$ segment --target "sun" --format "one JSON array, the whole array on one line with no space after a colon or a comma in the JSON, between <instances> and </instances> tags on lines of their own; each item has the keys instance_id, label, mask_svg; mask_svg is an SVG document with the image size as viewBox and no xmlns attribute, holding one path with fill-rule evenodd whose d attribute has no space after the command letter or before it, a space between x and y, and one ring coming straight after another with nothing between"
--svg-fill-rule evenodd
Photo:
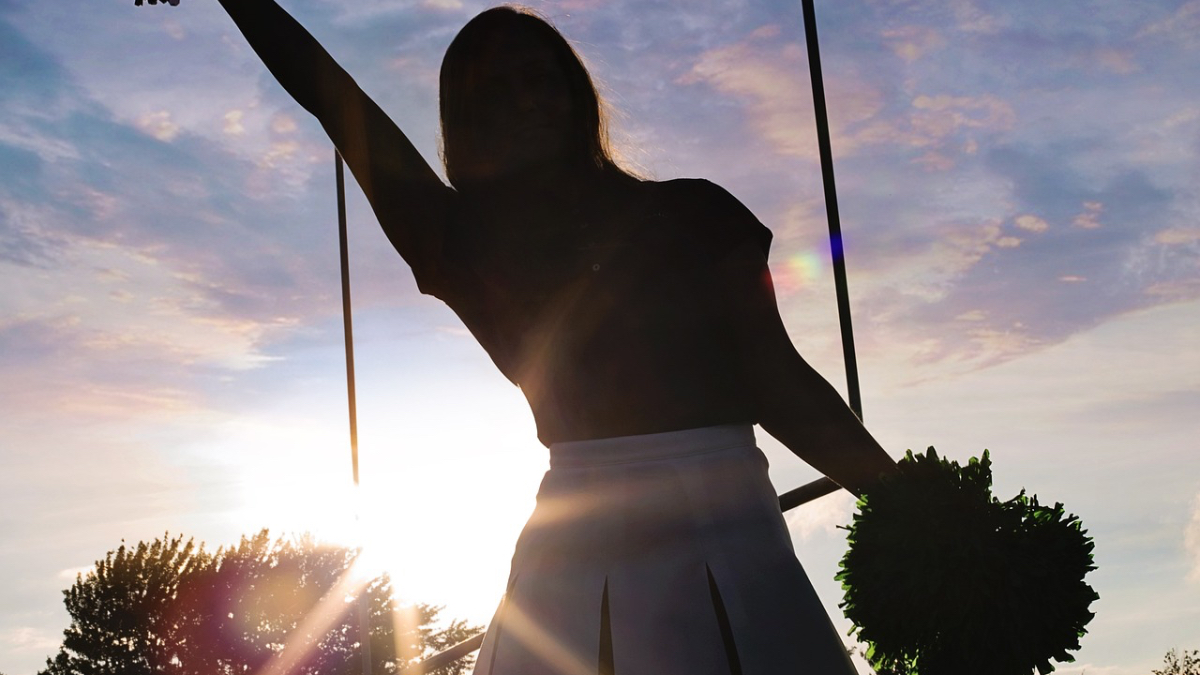
<instances>
[{"instance_id":1,"label":"sun","mask_svg":"<svg viewBox=\"0 0 1200 675\"><path fill-rule=\"evenodd\" d=\"M537 442L525 404L466 389L453 410L444 401L380 400L379 408L404 411L403 417L379 415L367 410L360 428L360 485L353 485L349 445L344 429L333 420L289 418L239 422L231 431L242 451L232 451L228 472L237 476L238 496L229 516L240 533L249 534L267 526L276 535L310 533L323 542L363 549L356 573L369 579L387 572L396 598L402 604L417 602L445 606L443 617L486 623L504 591L514 542L534 506L537 486L547 466L547 450ZM461 409L472 410L470 424L462 424Z\"/></svg>"},{"instance_id":2,"label":"sun","mask_svg":"<svg viewBox=\"0 0 1200 675\"><path fill-rule=\"evenodd\" d=\"M536 442L524 419L528 416L504 417L467 425L429 420L429 427L398 429L387 435L396 446L391 452L363 453L356 545L362 545L367 566L389 573L398 600L445 605L452 615L482 623L489 617L505 588L511 555L517 535L534 507L537 485L547 466L547 450Z\"/></svg>"}]
</instances>

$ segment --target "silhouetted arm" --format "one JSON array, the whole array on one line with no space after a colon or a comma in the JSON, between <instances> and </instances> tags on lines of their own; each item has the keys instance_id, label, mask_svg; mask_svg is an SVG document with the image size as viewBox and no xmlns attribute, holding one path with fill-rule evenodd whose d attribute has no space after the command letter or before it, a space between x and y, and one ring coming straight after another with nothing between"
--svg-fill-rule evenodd
<instances>
[{"instance_id":1,"label":"silhouetted arm","mask_svg":"<svg viewBox=\"0 0 1200 675\"><path fill-rule=\"evenodd\" d=\"M718 271L724 291L720 300L733 324L738 359L747 378L748 388L755 400L758 423L799 457L843 487L858 495L875 483L880 475L895 471L895 462L867 431L834 388L801 357L792 344L778 311L765 255L757 242L747 242L725 257Z\"/></svg>"},{"instance_id":2,"label":"silhouetted arm","mask_svg":"<svg viewBox=\"0 0 1200 675\"><path fill-rule=\"evenodd\" d=\"M440 230L454 194L428 165L403 133L299 23L272 0L219 0L265 65L289 94L319 120L360 184L388 238L410 265L430 262L431 247L440 246Z\"/></svg>"}]
</instances>

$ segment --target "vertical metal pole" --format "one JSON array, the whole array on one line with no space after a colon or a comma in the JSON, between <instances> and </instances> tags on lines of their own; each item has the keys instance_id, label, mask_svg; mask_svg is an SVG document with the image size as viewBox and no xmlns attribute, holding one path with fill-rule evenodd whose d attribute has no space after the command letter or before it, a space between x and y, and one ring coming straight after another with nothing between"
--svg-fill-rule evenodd
<instances>
[{"instance_id":1,"label":"vertical metal pole","mask_svg":"<svg viewBox=\"0 0 1200 675\"><path fill-rule=\"evenodd\" d=\"M342 302L346 359L349 412L350 435L353 481L356 488L359 484L359 471L356 406L351 304L348 253L348 244L344 176L344 165L341 155L335 149L335 167L339 229L339 238Z\"/></svg>"},{"instance_id":2,"label":"vertical metal pole","mask_svg":"<svg viewBox=\"0 0 1200 675\"><path fill-rule=\"evenodd\" d=\"M807 48L824 191L830 238L831 252L847 382L847 391L850 407L861 420L863 415L847 286L843 244L836 193L829 129L820 59L813 0L802 0Z\"/></svg>"},{"instance_id":3,"label":"vertical metal pole","mask_svg":"<svg viewBox=\"0 0 1200 675\"><path fill-rule=\"evenodd\" d=\"M357 494L359 487L359 471L356 402L353 348L352 320L348 253L348 243L343 159L335 148L335 174L336 178L342 299L349 413L351 455L354 487ZM362 675L372 675L370 636L369 585L364 584L357 597L357 613L360 626L360 640L362 652Z\"/></svg>"}]
</instances>

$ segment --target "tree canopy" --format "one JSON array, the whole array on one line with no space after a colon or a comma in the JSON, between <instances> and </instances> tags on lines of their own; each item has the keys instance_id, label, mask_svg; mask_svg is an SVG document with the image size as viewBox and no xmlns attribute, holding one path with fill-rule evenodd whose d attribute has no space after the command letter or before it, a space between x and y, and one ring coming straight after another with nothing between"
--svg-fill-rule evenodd
<instances>
[{"instance_id":1,"label":"tree canopy","mask_svg":"<svg viewBox=\"0 0 1200 675\"><path fill-rule=\"evenodd\" d=\"M359 554L356 549L322 545L310 537L273 538L265 530L211 554L191 539L164 537L111 551L63 594L71 620L60 649L38 675L236 675L265 672L286 664L288 675L357 675L362 669L358 598L365 598L372 672L378 675L393 675L411 662L475 635L482 629L455 620L438 627L439 607L422 604L399 609L386 574L356 582L353 565ZM469 658L435 672L441 675L460 675L470 666Z\"/></svg>"},{"instance_id":2,"label":"tree canopy","mask_svg":"<svg viewBox=\"0 0 1200 675\"><path fill-rule=\"evenodd\" d=\"M1200 650L1183 650L1177 653L1176 649L1171 649L1164 657L1164 666L1162 670L1155 669L1151 671L1155 675L1200 675Z\"/></svg>"}]
</instances>

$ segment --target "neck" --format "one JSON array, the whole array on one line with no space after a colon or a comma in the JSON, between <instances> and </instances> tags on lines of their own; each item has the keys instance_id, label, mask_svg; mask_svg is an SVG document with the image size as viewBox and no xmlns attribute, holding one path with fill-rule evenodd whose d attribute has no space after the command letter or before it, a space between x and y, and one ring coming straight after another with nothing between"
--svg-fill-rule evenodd
<instances>
[{"instance_id":1,"label":"neck","mask_svg":"<svg viewBox=\"0 0 1200 675\"><path fill-rule=\"evenodd\" d=\"M536 167L507 173L471 185L468 190L481 200L501 204L517 204L535 202L550 205L561 202L576 202L609 182L607 173L596 170L581 169L577 167L556 164Z\"/></svg>"}]
</instances>

